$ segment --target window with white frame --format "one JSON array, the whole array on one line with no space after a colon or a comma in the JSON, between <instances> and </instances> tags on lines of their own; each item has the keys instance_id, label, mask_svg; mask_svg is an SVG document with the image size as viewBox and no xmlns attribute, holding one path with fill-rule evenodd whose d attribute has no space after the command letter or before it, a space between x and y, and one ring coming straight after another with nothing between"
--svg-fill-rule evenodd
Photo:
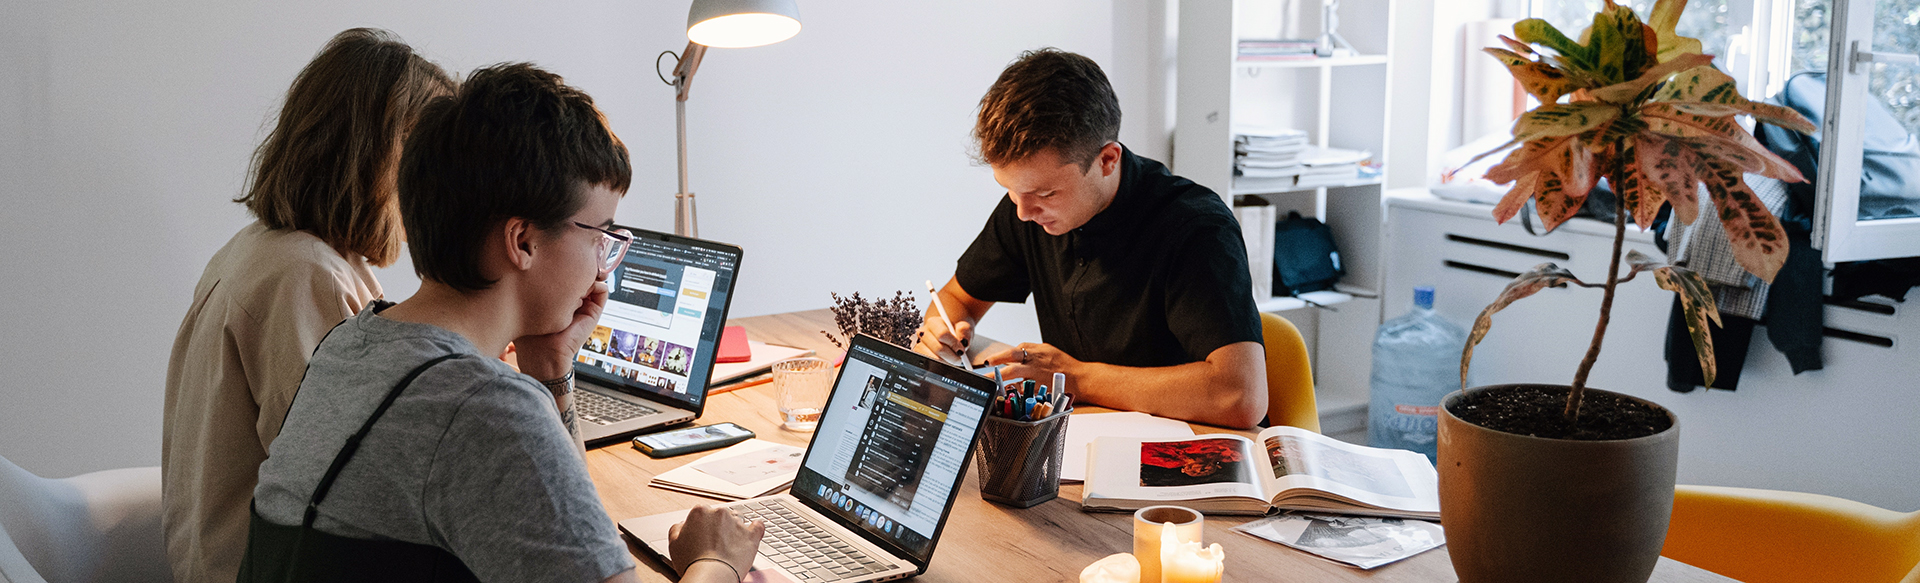
<instances>
[{"instance_id":1,"label":"window with white frame","mask_svg":"<svg viewBox=\"0 0 1920 583\"><path fill-rule=\"evenodd\" d=\"M1826 96L1821 131L1814 241L1828 263L1920 255L1920 56L1920 4L1920 0L1691 0L1676 27L1678 33L1700 39L1706 52L1720 57L1715 63L1736 79L1743 93L1758 100L1779 94L1790 78L1801 73L1824 74ZM1570 32L1584 29L1602 0L1528 0L1529 13ZM1636 12L1647 15L1656 0L1625 0Z\"/></svg>"}]
</instances>

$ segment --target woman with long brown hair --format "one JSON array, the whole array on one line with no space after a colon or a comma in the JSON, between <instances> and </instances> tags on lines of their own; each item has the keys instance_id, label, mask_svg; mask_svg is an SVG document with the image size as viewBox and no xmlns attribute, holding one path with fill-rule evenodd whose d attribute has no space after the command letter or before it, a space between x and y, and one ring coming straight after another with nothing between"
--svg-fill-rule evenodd
<instances>
[{"instance_id":1,"label":"woman with long brown hair","mask_svg":"<svg viewBox=\"0 0 1920 583\"><path fill-rule=\"evenodd\" d=\"M249 505L258 472L300 383L309 355L333 326L383 295L371 268L388 266L398 257L403 239L395 187L402 143L428 100L451 94L456 82L389 31L358 28L336 34L294 80L273 130L254 154L250 188L238 199L257 220L237 233L208 263L176 338L167 373L163 438L164 525L169 558L177 582L235 580L248 535Z\"/></svg>"}]
</instances>

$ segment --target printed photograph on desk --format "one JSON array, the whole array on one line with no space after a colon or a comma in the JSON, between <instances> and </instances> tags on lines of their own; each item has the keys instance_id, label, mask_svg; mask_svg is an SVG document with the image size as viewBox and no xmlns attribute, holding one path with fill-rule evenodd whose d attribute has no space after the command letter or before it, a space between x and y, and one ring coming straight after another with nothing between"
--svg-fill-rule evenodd
<instances>
[{"instance_id":1,"label":"printed photograph on desk","mask_svg":"<svg viewBox=\"0 0 1920 583\"><path fill-rule=\"evenodd\" d=\"M1387 564L1439 547L1446 541L1441 526L1428 521L1393 518L1365 517L1294 511L1232 527L1237 531L1336 561L1364 569L1370 569Z\"/></svg>"},{"instance_id":2,"label":"printed photograph on desk","mask_svg":"<svg viewBox=\"0 0 1920 583\"><path fill-rule=\"evenodd\" d=\"M1157 442L1142 443L1140 450L1140 485L1144 487L1175 487L1217 483L1253 482L1243 449L1244 441L1224 439L1201 439L1189 441Z\"/></svg>"}]
</instances>

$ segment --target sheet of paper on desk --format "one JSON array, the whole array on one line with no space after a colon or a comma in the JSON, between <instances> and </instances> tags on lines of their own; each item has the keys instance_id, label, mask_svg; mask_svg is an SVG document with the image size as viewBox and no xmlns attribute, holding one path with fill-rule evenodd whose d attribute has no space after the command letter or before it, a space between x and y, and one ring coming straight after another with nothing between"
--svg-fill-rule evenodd
<instances>
[{"instance_id":1,"label":"sheet of paper on desk","mask_svg":"<svg viewBox=\"0 0 1920 583\"><path fill-rule=\"evenodd\" d=\"M1067 437L1061 472L1062 482L1084 482L1087 467L1088 447L1094 439L1101 437L1169 438L1194 436L1193 431L1187 423L1138 412L1118 412L1114 413L1076 414L1069 418Z\"/></svg>"},{"instance_id":2,"label":"sheet of paper on desk","mask_svg":"<svg viewBox=\"0 0 1920 583\"><path fill-rule=\"evenodd\" d=\"M804 448L788 445L774 444L768 447L739 455L704 459L692 465L694 469L711 476L723 479L736 485L744 486L780 475L795 476L805 452Z\"/></svg>"},{"instance_id":3,"label":"sheet of paper on desk","mask_svg":"<svg viewBox=\"0 0 1920 583\"><path fill-rule=\"evenodd\" d=\"M1420 520L1348 516L1295 511L1270 517L1233 527L1237 531L1367 570L1387 564L1439 547L1446 541L1440 524Z\"/></svg>"},{"instance_id":4,"label":"sheet of paper on desk","mask_svg":"<svg viewBox=\"0 0 1920 583\"><path fill-rule=\"evenodd\" d=\"M804 448L756 439L750 439L653 477L650 486L732 501L761 496L789 487L796 477L799 463L804 455Z\"/></svg>"}]
</instances>

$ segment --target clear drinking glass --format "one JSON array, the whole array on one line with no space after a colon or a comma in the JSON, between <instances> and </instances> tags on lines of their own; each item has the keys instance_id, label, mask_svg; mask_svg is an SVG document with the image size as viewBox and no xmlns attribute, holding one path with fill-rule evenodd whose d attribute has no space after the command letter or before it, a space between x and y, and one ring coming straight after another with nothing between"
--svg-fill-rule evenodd
<instances>
[{"instance_id":1,"label":"clear drinking glass","mask_svg":"<svg viewBox=\"0 0 1920 583\"><path fill-rule=\"evenodd\" d=\"M817 358L807 357L777 362L772 366L777 397L777 403L785 428L794 431L809 432L815 429L830 392L835 372L829 361Z\"/></svg>"}]
</instances>

